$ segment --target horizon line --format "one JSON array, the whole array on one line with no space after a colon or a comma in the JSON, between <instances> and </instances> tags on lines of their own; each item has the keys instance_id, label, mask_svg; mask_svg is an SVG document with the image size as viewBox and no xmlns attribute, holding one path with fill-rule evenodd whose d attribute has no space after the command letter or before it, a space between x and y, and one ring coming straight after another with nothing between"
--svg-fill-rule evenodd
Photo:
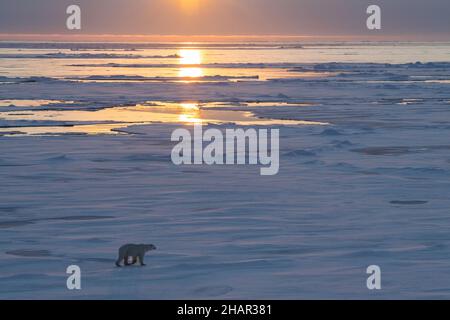
<instances>
[{"instance_id":1,"label":"horizon line","mask_svg":"<svg viewBox=\"0 0 450 320\"><path fill-rule=\"evenodd\" d=\"M289 34L283 35L279 34L257 35L231 35L188 35L132 34L69 34L47 33L0 33L0 41L39 41L62 42L66 41L83 42L96 42L100 41L107 42L118 42L122 41L129 42L196 42L241 41L252 41L265 42L278 40L281 41L285 40L320 41L347 41L370 42L377 42L384 41L389 42L393 41L400 42L446 42L450 41L450 37L446 34L445 37L432 37L425 35L391 35L389 36L377 34L371 35L299 35Z\"/></svg>"}]
</instances>

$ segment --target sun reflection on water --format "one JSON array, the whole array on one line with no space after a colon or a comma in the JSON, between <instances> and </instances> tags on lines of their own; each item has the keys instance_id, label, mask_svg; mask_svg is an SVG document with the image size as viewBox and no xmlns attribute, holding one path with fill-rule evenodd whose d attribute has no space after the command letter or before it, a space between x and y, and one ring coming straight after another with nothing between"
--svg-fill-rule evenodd
<instances>
[{"instance_id":1,"label":"sun reflection on water","mask_svg":"<svg viewBox=\"0 0 450 320\"><path fill-rule=\"evenodd\" d=\"M203 121L204 120L200 119L194 115L190 114L181 114L179 117L179 121L183 123L203 123Z\"/></svg>"},{"instance_id":2,"label":"sun reflection on water","mask_svg":"<svg viewBox=\"0 0 450 320\"><path fill-rule=\"evenodd\" d=\"M24 126L15 127L11 126L0 128L0 136L7 135L48 135L71 134L119 134L118 128L124 128L136 125L148 125L158 123L205 124L234 124L244 126L276 126L284 125L288 126L307 125L328 125L328 123L310 121L263 118L256 116L253 112L245 110L226 110L226 106L234 107L239 106L232 103L221 103L222 108L217 109L218 102L203 103L192 101L180 102L149 101L145 103L127 106L122 106L100 109L95 111L83 109L53 110L41 109L12 112L0 110L0 120L7 121L25 121ZM52 125L43 123L39 126L40 122L46 122L51 121ZM27 126L26 122L31 122Z\"/></svg>"},{"instance_id":3,"label":"sun reflection on water","mask_svg":"<svg viewBox=\"0 0 450 320\"><path fill-rule=\"evenodd\" d=\"M179 77L184 78L198 78L203 76L203 70L200 68L181 68L179 72Z\"/></svg>"},{"instance_id":4,"label":"sun reflection on water","mask_svg":"<svg viewBox=\"0 0 450 320\"><path fill-rule=\"evenodd\" d=\"M182 109L182 113L179 116L179 121L185 123L202 123L203 121L201 118L199 105L195 103L181 103L180 105Z\"/></svg>"},{"instance_id":5,"label":"sun reflection on water","mask_svg":"<svg viewBox=\"0 0 450 320\"><path fill-rule=\"evenodd\" d=\"M203 69L201 67L197 67L202 64L202 54L201 50L193 49L180 49L179 54L180 58L179 63L181 67L179 70L179 77L184 78L198 78L204 75Z\"/></svg>"},{"instance_id":6,"label":"sun reflection on water","mask_svg":"<svg viewBox=\"0 0 450 320\"><path fill-rule=\"evenodd\" d=\"M180 103L180 105L183 109L190 110L198 110L200 109L197 103Z\"/></svg>"},{"instance_id":7,"label":"sun reflection on water","mask_svg":"<svg viewBox=\"0 0 450 320\"><path fill-rule=\"evenodd\" d=\"M201 50L195 49L180 49L179 52L180 60L180 64L185 65L198 65L202 63L202 55Z\"/></svg>"}]
</instances>

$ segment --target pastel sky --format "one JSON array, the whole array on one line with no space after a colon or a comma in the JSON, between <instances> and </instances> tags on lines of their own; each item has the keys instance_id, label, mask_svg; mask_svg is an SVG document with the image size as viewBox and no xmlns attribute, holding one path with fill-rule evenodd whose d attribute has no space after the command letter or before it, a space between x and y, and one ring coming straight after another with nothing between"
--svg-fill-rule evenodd
<instances>
[{"instance_id":1,"label":"pastel sky","mask_svg":"<svg viewBox=\"0 0 450 320\"><path fill-rule=\"evenodd\" d=\"M379 4L382 9L382 29L377 35L419 37L423 39L443 39L450 40L450 0L0 0L0 34L17 33L62 34L71 33L65 29L66 7L70 4L78 4L82 9L82 34L134 34L183 35L264 35L369 36L375 34L366 29L366 9L369 4Z\"/></svg>"}]
</instances>

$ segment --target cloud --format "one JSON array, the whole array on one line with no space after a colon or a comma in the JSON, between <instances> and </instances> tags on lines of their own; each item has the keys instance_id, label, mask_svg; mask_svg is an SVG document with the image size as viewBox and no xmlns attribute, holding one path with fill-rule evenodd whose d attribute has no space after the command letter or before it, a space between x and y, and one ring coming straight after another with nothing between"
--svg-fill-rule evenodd
<instances>
[{"instance_id":1,"label":"cloud","mask_svg":"<svg viewBox=\"0 0 450 320\"><path fill-rule=\"evenodd\" d=\"M195 34L199 35L214 34L220 35L229 34L275 34L310 35L365 35L370 33L365 26L366 15L365 10L369 4L379 4L382 8L382 35L420 34L425 36L448 35L450 28L450 1L446 0L273 0L94 0L1 0L0 5L0 33L67 33L65 26L65 8L71 4L79 4L82 9L83 27L82 32L86 34ZM199 3L189 10L189 1Z\"/></svg>"}]
</instances>

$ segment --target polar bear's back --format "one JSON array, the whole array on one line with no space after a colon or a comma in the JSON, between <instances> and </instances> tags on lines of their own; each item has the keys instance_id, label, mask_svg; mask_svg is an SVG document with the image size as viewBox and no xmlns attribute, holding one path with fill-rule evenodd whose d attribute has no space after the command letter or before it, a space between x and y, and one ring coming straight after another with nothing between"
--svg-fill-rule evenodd
<instances>
[{"instance_id":1,"label":"polar bear's back","mask_svg":"<svg viewBox=\"0 0 450 320\"><path fill-rule=\"evenodd\" d=\"M134 244L126 244L119 248L119 255L124 255L133 256L138 255L141 253L145 252L145 250L144 245Z\"/></svg>"}]
</instances>

